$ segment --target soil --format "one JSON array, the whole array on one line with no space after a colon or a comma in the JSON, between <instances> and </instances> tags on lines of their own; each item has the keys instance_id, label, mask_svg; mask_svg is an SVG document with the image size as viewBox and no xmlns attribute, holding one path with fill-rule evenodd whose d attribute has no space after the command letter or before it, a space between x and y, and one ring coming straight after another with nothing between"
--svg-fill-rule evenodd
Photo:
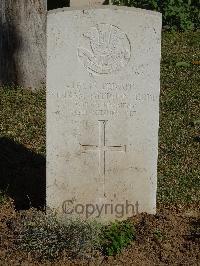
<instances>
[{"instance_id":1,"label":"soil","mask_svg":"<svg viewBox=\"0 0 200 266\"><path fill-rule=\"evenodd\" d=\"M133 265L137 266L150 265L200 265L200 223L198 206L186 206L188 207L179 206L175 207L159 206L158 210L156 215L141 214L137 217L131 218L136 228L136 240L126 249L120 254L114 257L106 257L101 255L83 260L71 260L65 256L54 262L46 261L38 261L33 255L23 251L19 251L16 244L16 234L14 229L11 225L13 219L15 219L18 215L10 201L0 206L0 265L84 265Z\"/></svg>"}]
</instances>

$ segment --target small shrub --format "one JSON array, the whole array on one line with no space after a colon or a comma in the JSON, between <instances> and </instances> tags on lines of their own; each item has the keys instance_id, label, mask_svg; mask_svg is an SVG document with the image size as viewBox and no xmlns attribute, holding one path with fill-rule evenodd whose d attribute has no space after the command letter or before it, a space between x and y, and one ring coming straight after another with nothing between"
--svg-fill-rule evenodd
<instances>
[{"instance_id":1,"label":"small shrub","mask_svg":"<svg viewBox=\"0 0 200 266\"><path fill-rule=\"evenodd\" d=\"M54 260L59 257L66 256L69 258L90 258L100 252L106 255L111 256L120 252L132 242L135 238L135 230L133 224L127 221L125 222L119 222L113 223L107 226L95 222L78 220L60 219L53 213L46 214L35 210L32 210L21 213L19 221L15 227L15 232L18 236L18 248L28 252L38 259L43 260Z\"/></svg>"},{"instance_id":2,"label":"small shrub","mask_svg":"<svg viewBox=\"0 0 200 266\"><path fill-rule=\"evenodd\" d=\"M20 236L19 241L19 248L28 251L26 252L34 253L35 256L40 259L54 259L58 257L65 252L68 257L82 257L90 255L95 249L99 249L99 240L100 226L96 223L89 222L85 221L75 220L59 220L55 214L49 214L45 215L44 213L32 210L29 217L26 215L22 220L21 226L18 230Z\"/></svg>"},{"instance_id":3,"label":"small shrub","mask_svg":"<svg viewBox=\"0 0 200 266\"><path fill-rule=\"evenodd\" d=\"M105 227L102 233L102 241L101 239L102 250L105 255L112 256L118 253L119 253L132 242L135 238L135 229L132 223L131 223L127 221L125 222L119 222L113 223Z\"/></svg>"}]
</instances>

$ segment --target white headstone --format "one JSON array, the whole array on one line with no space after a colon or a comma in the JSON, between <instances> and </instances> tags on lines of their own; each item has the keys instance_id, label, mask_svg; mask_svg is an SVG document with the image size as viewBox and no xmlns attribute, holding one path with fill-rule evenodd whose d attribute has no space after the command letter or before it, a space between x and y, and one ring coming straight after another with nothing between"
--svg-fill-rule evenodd
<instances>
[{"instance_id":1,"label":"white headstone","mask_svg":"<svg viewBox=\"0 0 200 266\"><path fill-rule=\"evenodd\" d=\"M69 8L57 11L52 11L48 13L47 86L47 206L72 216L80 216L84 218L96 218L102 221L108 221L124 219L140 212L156 213L157 166L159 113L160 69L161 45L161 14L139 9L113 6L91 9L77 10Z\"/></svg>"}]
</instances>

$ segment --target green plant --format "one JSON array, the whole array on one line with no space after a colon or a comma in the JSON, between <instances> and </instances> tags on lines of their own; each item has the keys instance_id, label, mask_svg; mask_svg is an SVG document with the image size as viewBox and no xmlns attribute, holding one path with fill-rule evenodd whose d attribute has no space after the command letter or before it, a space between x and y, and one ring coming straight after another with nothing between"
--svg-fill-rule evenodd
<instances>
[{"instance_id":1,"label":"green plant","mask_svg":"<svg viewBox=\"0 0 200 266\"><path fill-rule=\"evenodd\" d=\"M128 221L124 222L116 222L109 225L104 228L102 234L102 238L101 242L102 250L105 255L112 256L118 253L119 253L132 242L135 238L135 229L132 223Z\"/></svg>"},{"instance_id":2,"label":"green plant","mask_svg":"<svg viewBox=\"0 0 200 266\"><path fill-rule=\"evenodd\" d=\"M154 238L157 240L161 240L159 241L163 240L163 235L161 231L159 230L161 229L157 229L153 232Z\"/></svg>"},{"instance_id":3,"label":"green plant","mask_svg":"<svg viewBox=\"0 0 200 266\"><path fill-rule=\"evenodd\" d=\"M89 255L91 255L93 251L99 249L99 243L100 227L97 223L85 221L64 219L60 219L55 215L57 214L49 213L46 215L43 213L35 210L31 210L30 215L26 215L22 220L21 224L18 229L19 239L19 248L27 251L34 254L38 259L54 259L58 257L65 252L68 256L73 257L83 257Z\"/></svg>"},{"instance_id":4,"label":"green plant","mask_svg":"<svg viewBox=\"0 0 200 266\"><path fill-rule=\"evenodd\" d=\"M3 190L0 190L0 204L4 204L8 199L7 193L7 189Z\"/></svg>"},{"instance_id":5,"label":"green plant","mask_svg":"<svg viewBox=\"0 0 200 266\"><path fill-rule=\"evenodd\" d=\"M162 6L161 11L163 14L163 22L165 26L175 30L177 29L186 30L192 30L199 25L195 25L196 9L198 8L198 4L193 3L193 5L191 0L187 1L183 0L168 0L166 4Z\"/></svg>"},{"instance_id":6,"label":"green plant","mask_svg":"<svg viewBox=\"0 0 200 266\"><path fill-rule=\"evenodd\" d=\"M27 212L26 210L25 216L22 211L15 231L18 236L18 246L20 250L24 250L32 254L39 259L43 260L46 259L53 260L65 254L68 257L77 258L91 257L97 252L101 252L106 255L112 256L122 251L122 249L128 246L135 238L135 229L132 223L128 221L122 222L116 222L109 225L102 225L94 221L73 220L62 218L51 212L46 213L32 209Z\"/></svg>"},{"instance_id":7,"label":"green plant","mask_svg":"<svg viewBox=\"0 0 200 266\"><path fill-rule=\"evenodd\" d=\"M162 13L163 15L163 27L167 29L176 30L178 29L186 31L187 30L191 30L199 28L200 18L200 11L199 13L200 5L200 1L198 0L168 0L164 1L160 0L113 0L113 4L120 5L132 6L140 8L148 9L158 11Z\"/></svg>"},{"instance_id":8,"label":"green plant","mask_svg":"<svg viewBox=\"0 0 200 266\"><path fill-rule=\"evenodd\" d=\"M178 67L190 67L190 63L189 63L182 61L181 62L177 62L176 65Z\"/></svg>"}]
</instances>

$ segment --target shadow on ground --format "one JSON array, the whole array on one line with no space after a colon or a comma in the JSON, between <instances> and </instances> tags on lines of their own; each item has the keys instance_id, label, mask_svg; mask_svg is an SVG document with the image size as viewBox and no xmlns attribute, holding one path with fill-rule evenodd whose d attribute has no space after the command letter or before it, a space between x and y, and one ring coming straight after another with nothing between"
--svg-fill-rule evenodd
<instances>
[{"instance_id":1,"label":"shadow on ground","mask_svg":"<svg viewBox=\"0 0 200 266\"><path fill-rule=\"evenodd\" d=\"M46 181L46 162L44 157L33 152L29 150L21 144L16 143L10 139L4 137L0 139L0 190L2 190L13 199L16 207L16 209L27 209L31 207L40 208L44 208L46 195L45 193Z\"/></svg>"}]
</instances>

